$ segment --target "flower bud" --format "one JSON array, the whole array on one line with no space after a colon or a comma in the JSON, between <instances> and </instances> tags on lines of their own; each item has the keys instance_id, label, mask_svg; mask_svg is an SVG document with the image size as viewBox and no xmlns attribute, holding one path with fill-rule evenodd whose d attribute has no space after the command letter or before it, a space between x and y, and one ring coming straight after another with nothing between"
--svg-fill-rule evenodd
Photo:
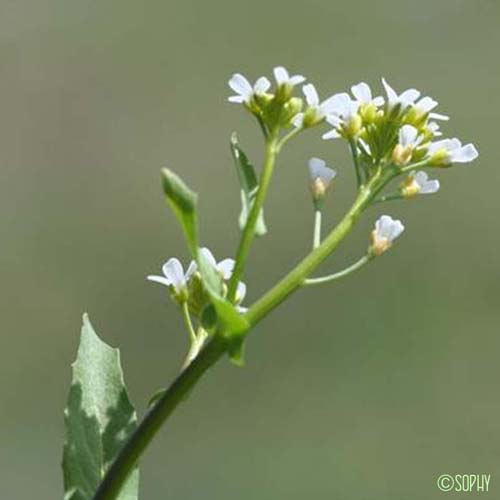
<instances>
[{"instance_id":1,"label":"flower bud","mask_svg":"<svg viewBox=\"0 0 500 500\"><path fill-rule=\"evenodd\" d=\"M371 233L370 239L371 243L368 253L374 256L379 256L389 249L396 238L404 231L404 227L401 221L392 219L393 218L387 215L383 215L375 222L375 228Z\"/></svg>"},{"instance_id":2,"label":"flower bud","mask_svg":"<svg viewBox=\"0 0 500 500\"><path fill-rule=\"evenodd\" d=\"M294 117L301 112L303 105L303 100L298 97L293 97L287 101L284 105L283 110L283 115L282 125L287 126L291 123Z\"/></svg>"},{"instance_id":3,"label":"flower bud","mask_svg":"<svg viewBox=\"0 0 500 500\"><path fill-rule=\"evenodd\" d=\"M359 114L365 124L369 124L374 123L377 117L377 110L378 112L376 105L372 102L362 104L359 109Z\"/></svg>"},{"instance_id":4,"label":"flower bud","mask_svg":"<svg viewBox=\"0 0 500 500\"><path fill-rule=\"evenodd\" d=\"M347 138L353 138L357 136L360 132L363 124L361 116L355 112L348 120L343 127L343 131Z\"/></svg>"},{"instance_id":5,"label":"flower bud","mask_svg":"<svg viewBox=\"0 0 500 500\"><path fill-rule=\"evenodd\" d=\"M336 175L336 171L326 166L326 162L318 158L311 158L308 165L310 178L310 190L315 204L319 203L324 199L326 192Z\"/></svg>"},{"instance_id":6,"label":"flower bud","mask_svg":"<svg viewBox=\"0 0 500 500\"><path fill-rule=\"evenodd\" d=\"M412 157L413 151L413 146L411 145L404 146L401 144L397 144L394 148L392 154L392 161L398 166L402 166L407 165L410 161Z\"/></svg>"},{"instance_id":7,"label":"flower bud","mask_svg":"<svg viewBox=\"0 0 500 500\"><path fill-rule=\"evenodd\" d=\"M447 149L443 148L434 152L431 156L429 160L429 165L437 167L447 167L451 165L450 159L450 155Z\"/></svg>"}]
</instances>

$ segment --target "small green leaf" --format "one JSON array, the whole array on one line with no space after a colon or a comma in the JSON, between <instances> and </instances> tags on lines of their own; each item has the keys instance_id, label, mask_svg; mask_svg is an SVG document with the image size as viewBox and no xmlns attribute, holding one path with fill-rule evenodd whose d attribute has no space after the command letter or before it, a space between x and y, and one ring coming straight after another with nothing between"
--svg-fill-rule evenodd
<instances>
[{"instance_id":1,"label":"small green leaf","mask_svg":"<svg viewBox=\"0 0 500 500\"><path fill-rule=\"evenodd\" d=\"M230 360L234 364L239 367L243 367L245 363L244 356L245 338L236 339L230 344L228 352Z\"/></svg>"},{"instance_id":2,"label":"small green leaf","mask_svg":"<svg viewBox=\"0 0 500 500\"><path fill-rule=\"evenodd\" d=\"M223 296L224 284L222 279L213 266L205 257L203 252L198 252L198 267L200 271L204 285L210 298L210 301L214 307L217 315L217 319L222 328L221 333L226 336L233 337L238 337L242 335L249 329L249 325L247 321L234 305L228 301Z\"/></svg>"},{"instance_id":3,"label":"small green leaf","mask_svg":"<svg viewBox=\"0 0 500 500\"><path fill-rule=\"evenodd\" d=\"M190 189L182 180L178 175L166 168L162 170L163 188L168 201L182 228L188 245L193 256L196 255L198 248L198 232L197 209L197 194Z\"/></svg>"},{"instance_id":4,"label":"small green leaf","mask_svg":"<svg viewBox=\"0 0 500 500\"><path fill-rule=\"evenodd\" d=\"M151 396L151 397L148 402L147 406L148 410L155 405L162 396L166 393L167 389L163 388L158 390Z\"/></svg>"},{"instance_id":5,"label":"small green leaf","mask_svg":"<svg viewBox=\"0 0 500 500\"><path fill-rule=\"evenodd\" d=\"M241 189L241 195L242 209L239 218L239 222L240 230L244 228L259 186L254 167L249 161L247 156L239 146L236 133L232 133L230 144L231 151L235 164ZM264 220L263 210L260 211L255 230L256 235L260 236L266 234L267 230Z\"/></svg>"},{"instance_id":6,"label":"small green leaf","mask_svg":"<svg viewBox=\"0 0 500 500\"><path fill-rule=\"evenodd\" d=\"M65 415L66 436L63 457L65 500L91 500L106 471L130 434L136 429L137 421L136 414L127 394L120 362L119 351L110 347L98 338L86 314L84 316L80 342L77 358L72 367L73 375ZM137 500L138 494L139 471L135 468L117 496L117 500Z\"/></svg>"}]
</instances>

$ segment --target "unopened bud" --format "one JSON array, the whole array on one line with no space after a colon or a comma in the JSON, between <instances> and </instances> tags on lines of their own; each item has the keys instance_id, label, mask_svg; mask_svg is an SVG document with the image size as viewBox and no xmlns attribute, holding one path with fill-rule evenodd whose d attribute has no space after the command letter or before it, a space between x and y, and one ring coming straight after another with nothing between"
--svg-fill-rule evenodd
<instances>
[{"instance_id":1,"label":"unopened bud","mask_svg":"<svg viewBox=\"0 0 500 500\"><path fill-rule=\"evenodd\" d=\"M377 117L377 107L371 102L361 105L361 106L359 110L359 114L361 117L364 123L369 124L374 123Z\"/></svg>"},{"instance_id":2,"label":"unopened bud","mask_svg":"<svg viewBox=\"0 0 500 500\"><path fill-rule=\"evenodd\" d=\"M345 135L349 138L353 138L357 136L361 130L363 124L362 119L360 115L356 113L350 117L343 127Z\"/></svg>"},{"instance_id":3,"label":"unopened bud","mask_svg":"<svg viewBox=\"0 0 500 500\"><path fill-rule=\"evenodd\" d=\"M404 146L398 143L393 150L392 155L392 161L398 166L403 166L408 164L412 157L414 147L411 145Z\"/></svg>"}]
</instances>

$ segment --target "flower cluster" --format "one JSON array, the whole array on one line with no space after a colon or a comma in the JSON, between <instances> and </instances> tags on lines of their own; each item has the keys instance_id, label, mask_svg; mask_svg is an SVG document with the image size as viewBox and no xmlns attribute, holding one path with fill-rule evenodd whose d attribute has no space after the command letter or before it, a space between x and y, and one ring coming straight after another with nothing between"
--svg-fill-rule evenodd
<instances>
[{"instance_id":1,"label":"flower cluster","mask_svg":"<svg viewBox=\"0 0 500 500\"><path fill-rule=\"evenodd\" d=\"M208 302L208 298L204 289L202 280L199 272L197 263L194 260L190 262L185 273L181 262L176 258L170 258L162 267L163 275L150 275L146 278L153 282L159 283L168 287L172 297L180 304L187 303L190 309L195 315L199 315ZM219 275L225 284L229 281L232 275L235 264L234 259L228 258L218 262L208 248L205 247L200 249L200 253L205 260ZM235 302L241 312L245 309L240 305L244 299L246 294L246 284L240 281L238 284Z\"/></svg>"},{"instance_id":2,"label":"flower cluster","mask_svg":"<svg viewBox=\"0 0 500 500\"><path fill-rule=\"evenodd\" d=\"M382 78L386 98L380 97L372 98L372 91L365 82L351 87L352 97L346 93L338 94L338 108L326 119L334 128L322 136L326 139L344 137L354 143L369 174L370 169L391 164L399 167L403 167L413 162L425 162L426 166L444 167L456 163L465 163L473 161L479 154L473 144L462 145L458 139L433 140L442 135L438 121L447 121L450 117L433 112L439 103L430 97L421 97L420 90L408 89L399 94Z\"/></svg>"},{"instance_id":3,"label":"flower cluster","mask_svg":"<svg viewBox=\"0 0 500 500\"><path fill-rule=\"evenodd\" d=\"M253 86L242 74L234 74L228 84L236 94L228 98L230 102L243 103L261 122L267 131L294 126L298 129L306 129L326 121L334 128L323 135L323 139L346 138L355 147L368 177L372 169L386 165L405 166L413 162L426 162L426 166L443 167L456 163L468 163L477 158L478 152L473 144L463 145L457 138L433 141L442 135L438 122L450 120L448 116L434 112L439 102L428 96L421 97L421 91L411 88L398 94L383 78L382 82L386 96L374 96L369 85L363 82L351 87L351 96L348 92L337 93L321 101L315 86L310 83L303 85L302 89L305 100L294 96L294 87L306 81L304 76L298 75L291 76L284 67L276 67L274 71L276 86L271 91L271 82L265 77L259 77Z\"/></svg>"}]
</instances>

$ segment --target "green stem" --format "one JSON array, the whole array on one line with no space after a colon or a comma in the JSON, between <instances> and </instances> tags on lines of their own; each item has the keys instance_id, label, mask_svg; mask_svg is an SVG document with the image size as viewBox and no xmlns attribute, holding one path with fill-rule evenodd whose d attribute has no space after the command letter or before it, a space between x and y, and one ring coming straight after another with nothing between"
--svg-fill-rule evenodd
<instances>
[{"instance_id":1,"label":"green stem","mask_svg":"<svg viewBox=\"0 0 500 500\"><path fill-rule=\"evenodd\" d=\"M160 429L166 420L194 386L201 377L211 366L217 362L227 349L227 345L219 335L213 337L192 363L182 371L158 401L146 414L143 419L120 451L110 467L95 494L92 500L114 500L119 493L121 488L128 476L138 463L139 458Z\"/></svg>"},{"instance_id":2,"label":"green stem","mask_svg":"<svg viewBox=\"0 0 500 500\"><path fill-rule=\"evenodd\" d=\"M189 334L191 345L195 343L197 339L197 336L192 324L187 301L184 301L181 308L182 310L182 314Z\"/></svg>"},{"instance_id":3,"label":"green stem","mask_svg":"<svg viewBox=\"0 0 500 500\"><path fill-rule=\"evenodd\" d=\"M182 371L197 357L201 350L208 336L207 332L203 328L199 328L198 333L195 338L191 343L190 347L182 365Z\"/></svg>"},{"instance_id":4,"label":"green stem","mask_svg":"<svg viewBox=\"0 0 500 500\"><path fill-rule=\"evenodd\" d=\"M314 223L313 244L313 249L317 248L320 245L321 241L321 234L322 218L322 214L321 210L317 209L316 211L315 209L314 219Z\"/></svg>"},{"instance_id":5,"label":"green stem","mask_svg":"<svg viewBox=\"0 0 500 500\"><path fill-rule=\"evenodd\" d=\"M400 193L395 193L386 195L374 200L373 203L380 203L389 201L398 200L404 199L404 195L403 197Z\"/></svg>"},{"instance_id":6,"label":"green stem","mask_svg":"<svg viewBox=\"0 0 500 500\"><path fill-rule=\"evenodd\" d=\"M275 136L267 140L266 148L264 166L256 196L251 208L240 242L236 257L235 267L228 287L227 299L232 302L235 297L238 283L243 274L246 263L255 234L255 227L267 193L273 173L278 151L278 144Z\"/></svg>"},{"instance_id":7,"label":"green stem","mask_svg":"<svg viewBox=\"0 0 500 500\"><path fill-rule=\"evenodd\" d=\"M381 180L377 174L366 186L361 188L357 198L350 209L339 223L323 241L320 245L307 256L287 275L256 302L251 307L246 314L246 318L252 326L256 324L302 285L304 281L337 247L350 231L357 221L362 212L377 194L390 177L389 175Z\"/></svg>"},{"instance_id":8,"label":"green stem","mask_svg":"<svg viewBox=\"0 0 500 500\"><path fill-rule=\"evenodd\" d=\"M154 406L152 406L116 457L95 494L92 500L114 500L128 476L137 464L140 457L166 420L209 368L216 363L229 348L226 340L216 333L198 355L178 376ZM390 172L386 177L377 174L360 192L352 207L322 243L305 258L286 276L251 307L245 316L253 327L287 297L301 286L303 282L317 267L340 243L353 227L363 210L379 192L392 176ZM274 163L274 154L273 159L266 162L271 170Z\"/></svg>"},{"instance_id":9,"label":"green stem","mask_svg":"<svg viewBox=\"0 0 500 500\"><path fill-rule=\"evenodd\" d=\"M424 168L429 166L429 161L430 160L427 159L408 165L400 169L401 173L408 173L415 170L420 168Z\"/></svg>"},{"instance_id":10,"label":"green stem","mask_svg":"<svg viewBox=\"0 0 500 500\"><path fill-rule=\"evenodd\" d=\"M278 143L277 148L279 152L283 146L292 138L303 130L301 127L296 127L292 130L281 139Z\"/></svg>"},{"instance_id":11,"label":"green stem","mask_svg":"<svg viewBox=\"0 0 500 500\"><path fill-rule=\"evenodd\" d=\"M354 164L355 168L356 176L358 187L362 185L363 184L361 168L359 161L359 159L357 147L355 140L353 138L349 138L349 143Z\"/></svg>"},{"instance_id":12,"label":"green stem","mask_svg":"<svg viewBox=\"0 0 500 500\"><path fill-rule=\"evenodd\" d=\"M344 277L354 272L359 269L365 265L373 258L369 255L365 255L360 259L356 262L350 266L336 273L327 276L316 278L312 278L304 280L303 285L308 286L322 284L331 282Z\"/></svg>"}]
</instances>

